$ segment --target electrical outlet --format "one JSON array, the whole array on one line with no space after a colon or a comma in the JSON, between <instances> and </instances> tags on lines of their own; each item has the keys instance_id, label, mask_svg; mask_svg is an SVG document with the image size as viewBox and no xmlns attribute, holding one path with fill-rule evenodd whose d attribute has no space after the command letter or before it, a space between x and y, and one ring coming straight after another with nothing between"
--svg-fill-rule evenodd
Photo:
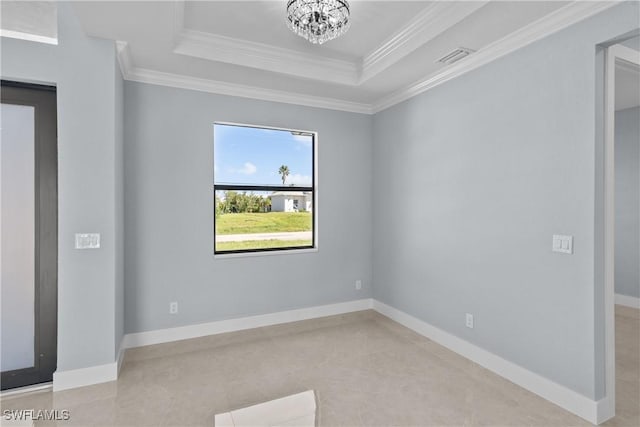
<instances>
[{"instance_id":1,"label":"electrical outlet","mask_svg":"<svg viewBox=\"0 0 640 427\"><path fill-rule=\"evenodd\" d=\"M469 313L466 313L466 321L465 323L467 328L474 328L474 322L473 315Z\"/></svg>"},{"instance_id":2,"label":"electrical outlet","mask_svg":"<svg viewBox=\"0 0 640 427\"><path fill-rule=\"evenodd\" d=\"M169 308L169 313L172 314L177 314L178 312L178 302L171 302Z\"/></svg>"},{"instance_id":3,"label":"electrical outlet","mask_svg":"<svg viewBox=\"0 0 640 427\"><path fill-rule=\"evenodd\" d=\"M357 290L361 290L362 288L362 281L360 280L356 280L355 283L355 289Z\"/></svg>"}]
</instances>

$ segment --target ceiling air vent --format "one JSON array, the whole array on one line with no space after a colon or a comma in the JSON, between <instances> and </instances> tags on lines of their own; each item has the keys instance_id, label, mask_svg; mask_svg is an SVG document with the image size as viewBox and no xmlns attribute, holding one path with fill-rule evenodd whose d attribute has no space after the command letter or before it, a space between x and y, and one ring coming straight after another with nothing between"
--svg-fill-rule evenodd
<instances>
[{"instance_id":1,"label":"ceiling air vent","mask_svg":"<svg viewBox=\"0 0 640 427\"><path fill-rule=\"evenodd\" d=\"M468 48L460 47L455 49L449 53L440 58L437 62L443 63L449 65L454 63L462 59L475 52L476 51Z\"/></svg>"}]
</instances>

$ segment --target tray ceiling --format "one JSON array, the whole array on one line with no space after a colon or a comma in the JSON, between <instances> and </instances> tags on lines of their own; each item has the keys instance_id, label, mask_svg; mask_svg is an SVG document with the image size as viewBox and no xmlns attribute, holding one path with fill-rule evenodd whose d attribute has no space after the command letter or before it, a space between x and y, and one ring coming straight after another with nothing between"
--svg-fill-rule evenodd
<instances>
[{"instance_id":1,"label":"tray ceiling","mask_svg":"<svg viewBox=\"0 0 640 427\"><path fill-rule=\"evenodd\" d=\"M213 92L362 112L372 112L393 104L612 6L613 2L515 1L352 1L352 26L347 34L320 46L311 44L289 31L285 23L285 0L279 1L143 1L139 2L77 1L73 5L83 29L89 35L118 41L120 61L126 79ZM455 64L447 65L437 62L442 56L461 46L476 51Z\"/></svg>"}]
</instances>

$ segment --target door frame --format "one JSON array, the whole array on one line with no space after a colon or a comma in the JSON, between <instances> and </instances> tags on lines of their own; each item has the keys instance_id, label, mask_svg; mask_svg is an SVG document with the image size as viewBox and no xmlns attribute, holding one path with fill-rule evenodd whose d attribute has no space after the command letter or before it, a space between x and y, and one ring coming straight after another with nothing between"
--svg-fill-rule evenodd
<instances>
[{"instance_id":1,"label":"door frame","mask_svg":"<svg viewBox=\"0 0 640 427\"><path fill-rule=\"evenodd\" d=\"M58 248L57 215L57 100L55 87L2 80L2 103L33 106L35 110L34 119L34 171L35 223L34 260L35 264L34 339L34 366L1 373L2 390L7 390L50 382L57 365L57 254Z\"/></svg>"},{"instance_id":2,"label":"door frame","mask_svg":"<svg viewBox=\"0 0 640 427\"><path fill-rule=\"evenodd\" d=\"M604 332L605 348L605 401L607 406L598 421L602 422L615 416L615 390L616 386L615 373L615 250L615 74L616 64L622 63L633 64L640 67L640 52L634 50L621 45L617 44L608 47L605 51L604 90L604 209L604 312L605 328Z\"/></svg>"}]
</instances>

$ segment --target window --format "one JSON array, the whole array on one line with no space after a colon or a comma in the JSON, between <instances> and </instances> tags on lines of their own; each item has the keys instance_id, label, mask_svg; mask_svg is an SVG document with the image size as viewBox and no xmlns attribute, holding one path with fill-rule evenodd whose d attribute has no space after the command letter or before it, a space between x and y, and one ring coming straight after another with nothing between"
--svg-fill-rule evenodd
<instances>
[{"instance_id":1,"label":"window","mask_svg":"<svg viewBox=\"0 0 640 427\"><path fill-rule=\"evenodd\" d=\"M254 252L300 249L315 248L315 146L316 134L308 132L220 123L215 123L214 131L214 254Z\"/></svg>"}]
</instances>

